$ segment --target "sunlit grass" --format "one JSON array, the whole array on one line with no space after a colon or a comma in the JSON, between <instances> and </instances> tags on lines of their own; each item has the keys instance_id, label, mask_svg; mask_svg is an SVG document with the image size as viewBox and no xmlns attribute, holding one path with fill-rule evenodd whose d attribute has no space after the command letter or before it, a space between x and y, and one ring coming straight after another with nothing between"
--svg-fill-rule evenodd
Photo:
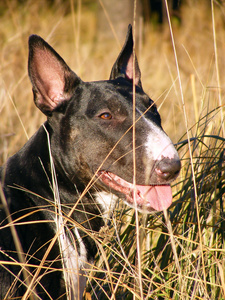
<instances>
[{"instance_id":1,"label":"sunlit grass","mask_svg":"<svg viewBox=\"0 0 225 300\"><path fill-rule=\"evenodd\" d=\"M210 6L206 1L187 1L181 12L181 24L172 24L172 31L175 43L178 66L176 62L168 23L161 28L150 25L145 25L143 34L144 38L138 52L144 90L155 100L159 108L164 129L175 143L182 161L182 172L173 187L174 197L174 204L168 212L169 219L163 214L147 216L139 214L139 240L141 252L141 274L139 274L137 256L136 221L133 210L123 205L115 210L109 227L103 229L99 235L93 233L93 237L98 245L99 250L97 263L90 274L86 297L92 295L92 299L141 299L138 283L141 275L144 299L225 299L225 282L224 278L225 260L224 234L225 230L224 210L225 192L224 114L225 60L224 50L225 46L224 7L218 3ZM46 119L33 104L31 87L27 74L27 42L29 34L36 33L46 39L62 56L73 70L85 81L107 79L113 64L120 50L115 39L111 44L97 44L97 26L96 13L97 5L84 5L81 0L82 8L58 1L56 6L49 6L44 2L27 1L19 7L16 1L8 1L1 16L0 45L0 163L4 163L8 157L17 151ZM171 221L172 232L168 230Z\"/></svg>"}]
</instances>

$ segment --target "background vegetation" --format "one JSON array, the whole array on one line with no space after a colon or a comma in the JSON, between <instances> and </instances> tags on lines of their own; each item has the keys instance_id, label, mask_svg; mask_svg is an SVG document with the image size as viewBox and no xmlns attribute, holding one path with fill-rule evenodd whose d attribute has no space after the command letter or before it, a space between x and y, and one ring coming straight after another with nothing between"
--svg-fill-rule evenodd
<instances>
[{"instance_id":1,"label":"background vegetation","mask_svg":"<svg viewBox=\"0 0 225 300\"><path fill-rule=\"evenodd\" d=\"M174 196L174 204L167 214L147 215L137 215L125 206L115 211L109 227L94 237L99 246L99 259L97 267L93 268L88 280L86 299L154 299L225 299L225 249L224 245L225 223L224 217L225 183L225 155L224 151L225 133L224 129L225 79L225 8L222 1L188 0L183 3L180 13L181 21L169 19L172 23L172 32L167 21L162 26L152 22L144 23L137 44L137 49L144 90L156 101L162 118L164 129L176 144L182 161L182 171L173 188ZM36 109L32 99L31 85L27 76L28 36L33 33L41 35L60 53L72 69L85 81L107 79L120 48L116 39L106 40L99 39L97 16L99 1L69 1L57 0L53 4L48 1L8 1L0 6L0 164L4 163L8 157L17 151L45 120L44 116Z\"/></svg>"}]
</instances>

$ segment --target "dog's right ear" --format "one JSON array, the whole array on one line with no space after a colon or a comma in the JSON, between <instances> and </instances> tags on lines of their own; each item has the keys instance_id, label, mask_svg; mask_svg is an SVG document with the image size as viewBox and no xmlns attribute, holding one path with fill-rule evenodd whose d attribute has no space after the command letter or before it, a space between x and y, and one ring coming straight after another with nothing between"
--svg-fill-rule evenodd
<instances>
[{"instance_id":1,"label":"dog's right ear","mask_svg":"<svg viewBox=\"0 0 225 300\"><path fill-rule=\"evenodd\" d=\"M116 61L113 66L111 71L110 80L113 80L117 78L122 77L129 81L133 82L142 89L141 78L141 74L138 63L136 55L135 56L135 62L133 67L133 64L133 54L134 56L133 47L134 44L133 41L132 27L133 26L129 25L127 34L125 42L123 47ZM135 73L133 69L133 68L135 69Z\"/></svg>"},{"instance_id":2,"label":"dog's right ear","mask_svg":"<svg viewBox=\"0 0 225 300\"><path fill-rule=\"evenodd\" d=\"M36 105L43 113L47 115L51 115L53 111L63 103L71 98L76 87L81 81L81 80L68 66L65 62L55 50L47 43L40 37L36 35L32 35L29 39L29 50L28 71L31 82L33 87L34 99Z\"/></svg>"}]
</instances>

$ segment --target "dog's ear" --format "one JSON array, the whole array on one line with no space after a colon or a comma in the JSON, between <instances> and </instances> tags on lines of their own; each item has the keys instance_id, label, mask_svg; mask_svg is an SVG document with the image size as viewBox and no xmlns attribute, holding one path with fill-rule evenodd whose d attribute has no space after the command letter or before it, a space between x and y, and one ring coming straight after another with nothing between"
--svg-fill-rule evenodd
<instances>
[{"instance_id":1,"label":"dog's ear","mask_svg":"<svg viewBox=\"0 0 225 300\"><path fill-rule=\"evenodd\" d=\"M136 56L135 54L135 74L134 76L133 63L133 42L132 27L133 26L129 25L125 43L116 61L113 66L110 77L110 80L113 80L119 77L121 77L125 78L130 81L134 81L136 85L142 88L141 79L141 74Z\"/></svg>"},{"instance_id":2,"label":"dog's ear","mask_svg":"<svg viewBox=\"0 0 225 300\"><path fill-rule=\"evenodd\" d=\"M53 111L63 103L71 98L73 94L74 90L81 80L67 65L65 62L53 48L40 37L36 35L32 35L29 39L29 51L28 70L30 79L33 87L34 99L36 105L41 111L47 115L51 115Z\"/></svg>"}]
</instances>

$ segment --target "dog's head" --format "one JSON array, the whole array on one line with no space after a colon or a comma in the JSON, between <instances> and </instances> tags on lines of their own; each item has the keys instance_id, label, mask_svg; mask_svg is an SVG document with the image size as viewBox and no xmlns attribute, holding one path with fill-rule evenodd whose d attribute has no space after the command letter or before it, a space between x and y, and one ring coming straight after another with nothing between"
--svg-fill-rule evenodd
<instances>
[{"instance_id":1,"label":"dog's head","mask_svg":"<svg viewBox=\"0 0 225 300\"><path fill-rule=\"evenodd\" d=\"M77 180L86 184L91 180L95 182L94 188L112 193L123 199L131 206L136 206L139 210L148 212L153 211L160 211L169 207L172 201L172 194L170 184L177 176L181 167L178 155L171 141L161 127L161 120L155 104L142 89L141 75L137 60L133 50L132 29L130 25L124 46L111 71L110 79L106 81L90 82L84 82L70 69L62 58L41 38L35 35L31 36L29 42L29 74L33 87L35 105L47 116L49 125L52 129L51 138L52 154L59 173L61 171L66 175L67 179L77 184Z\"/></svg>"}]
</instances>

